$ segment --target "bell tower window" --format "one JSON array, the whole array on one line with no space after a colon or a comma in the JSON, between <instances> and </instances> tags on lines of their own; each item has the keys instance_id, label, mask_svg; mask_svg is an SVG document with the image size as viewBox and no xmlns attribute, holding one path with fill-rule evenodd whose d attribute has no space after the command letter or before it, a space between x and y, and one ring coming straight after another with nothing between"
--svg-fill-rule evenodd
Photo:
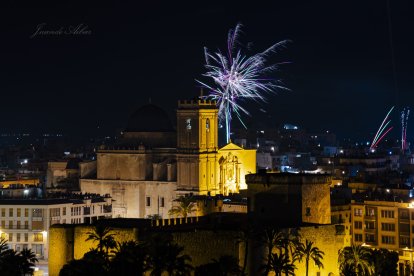
<instances>
[{"instance_id":1,"label":"bell tower window","mask_svg":"<svg viewBox=\"0 0 414 276\"><path fill-rule=\"evenodd\" d=\"M187 119L186 120L186 128L189 132L191 129L191 119L189 118Z\"/></svg>"},{"instance_id":2,"label":"bell tower window","mask_svg":"<svg viewBox=\"0 0 414 276\"><path fill-rule=\"evenodd\" d=\"M209 132L210 130L210 121L207 117L206 122L206 131Z\"/></svg>"}]
</instances>

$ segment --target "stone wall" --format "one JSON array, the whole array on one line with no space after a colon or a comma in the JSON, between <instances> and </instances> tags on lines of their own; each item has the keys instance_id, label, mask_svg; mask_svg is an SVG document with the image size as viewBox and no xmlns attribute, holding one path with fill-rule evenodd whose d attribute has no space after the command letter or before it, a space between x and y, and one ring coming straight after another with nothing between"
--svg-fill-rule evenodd
<instances>
[{"instance_id":1,"label":"stone wall","mask_svg":"<svg viewBox=\"0 0 414 276\"><path fill-rule=\"evenodd\" d=\"M212 259L218 259L224 255L229 255L234 256L240 260L240 265L242 265L244 254L243 244L238 242L237 238L240 234L235 231L223 231L199 230L198 231L172 232L174 241L179 245L184 247L183 254L189 254L192 258L192 265L195 267L212 261ZM92 248L96 248L96 244L91 241L85 241L88 237L87 232L93 229L91 226L83 225L54 225L50 230L50 242L49 271L49 276L58 276L60 269L71 260L81 258ZM116 241L121 242L131 240L139 240L139 228L129 227L127 228L114 228L115 236ZM160 232L163 229L159 228Z\"/></svg>"},{"instance_id":2,"label":"stone wall","mask_svg":"<svg viewBox=\"0 0 414 276\"><path fill-rule=\"evenodd\" d=\"M336 229L335 225L327 225L323 226L314 226L304 227L300 228L300 233L304 242L307 239L313 242L315 246L325 253L323 261L324 269L319 269L311 260L309 263L309 275L317 275L317 272L320 272L320 276L330 276L339 275L338 256L339 250L343 248L346 244L345 239L345 235L336 233ZM301 263L296 263L298 269L295 272L296 275L305 275L306 273L305 260Z\"/></svg>"},{"instance_id":3,"label":"stone wall","mask_svg":"<svg viewBox=\"0 0 414 276\"><path fill-rule=\"evenodd\" d=\"M331 222L330 192L329 184L322 183L324 184L306 184L302 185L302 221L307 223L324 224L330 224Z\"/></svg>"},{"instance_id":4,"label":"stone wall","mask_svg":"<svg viewBox=\"0 0 414 276\"><path fill-rule=\"evenodd\" d=\"M49 258L48 262L49 270L49 275L53 276L57 276L61 268L68 262L73 259L74 253L74 228L70 227L60 226L55 225L49 229Z\"/></svg>"}]
</instances>

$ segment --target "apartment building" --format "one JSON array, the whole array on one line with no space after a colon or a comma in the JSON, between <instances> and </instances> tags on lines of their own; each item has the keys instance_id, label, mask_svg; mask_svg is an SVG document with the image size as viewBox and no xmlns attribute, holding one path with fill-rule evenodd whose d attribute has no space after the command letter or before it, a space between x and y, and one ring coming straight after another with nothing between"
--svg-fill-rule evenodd
<instances>
[{"instance_id":1,"label":"apartment building","mask_svg":"<svg viewBox=\"0 0 414 276\"><path fill-rule=\"evenodd\" d=\"M9 247L17 251L27 248L31 249L40 259L48 259L48 237L49 227L54 224L80 224L84 223L89 224L98 219L112 217L112 200L110 196L84 195L69 195L65 198L43 199L0 199L0 236L8 241Z\"/></svg>"},{"instance_id":2,"label":"apartment building","mask_svg":"<svg viewBox=\"0 0 414 276\"><path fill-rule=\"evenodd\" d=\"M414 228L414 203L387 201L374 201L366 200L362 202L357 202L353 200L351 204L351 218L352 240L353 244L358 244L378 248L384 248L390 250L398 251L400 256L400 262L399 267L400 275L403 275L404 266L409 266L413 267Z\"/></svg>"}]
</instances>

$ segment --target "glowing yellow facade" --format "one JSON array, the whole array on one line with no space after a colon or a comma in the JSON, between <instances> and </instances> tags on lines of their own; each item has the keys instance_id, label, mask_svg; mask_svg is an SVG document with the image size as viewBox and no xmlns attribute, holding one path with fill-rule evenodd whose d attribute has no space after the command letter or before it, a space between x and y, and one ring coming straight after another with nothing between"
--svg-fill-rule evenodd
<instances>
[{"instance_id":1,"label":"glowing yellow facade","mask_svg":"<svg viewBox=\"0 0 414 276\"><path fill-rule=\"evenodd\" d=\"M244 149L230 142L230 143L223 147L219 149L217 154L218 156L217 170L219 173L219 185L221 193L226 195L229 193L237 193L241 190L247 189L245 178L245 174L256 173L256 149Z\"/></svg>"},{"instance_id":2,"label":"glowing yellow facade","mask_svg":"<svg viewBox=\"0 0 414 276\"><path fill-rule=\"evenodd\" d=\"M232 143L228 144L222 148L218 149L218 111L215 101L197 99L199 100L179 101L177 113L177 183L178 193L192 192L196 194L205 195L209 194L214 195L219 194L238 193L240 189L247 189L245 178L246 173L256 173L256 150L246 150Z\"/></svg>"}]
</instances>

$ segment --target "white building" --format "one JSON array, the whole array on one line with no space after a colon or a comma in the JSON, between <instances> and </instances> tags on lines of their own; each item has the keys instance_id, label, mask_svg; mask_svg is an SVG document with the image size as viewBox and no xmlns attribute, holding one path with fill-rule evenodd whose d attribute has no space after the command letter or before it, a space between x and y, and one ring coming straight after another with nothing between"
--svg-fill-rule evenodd
<instances>
[{"instance_id":1,"label":"white building","mask_svg":"<svg viewBox=\"0 0 414 276\"><path fill-rule=\"evenodd\" d=\"M112 199L108 196L104 197L93 195L73 195L69 198L45 199L0 199L0 236L8 241L9 247L17 251L28 248L34 252L38 258L48 259L48 235L49 227L54 224L70 224L91 223L99 218L112 218Z\"/></svg>"}]
</instances>

